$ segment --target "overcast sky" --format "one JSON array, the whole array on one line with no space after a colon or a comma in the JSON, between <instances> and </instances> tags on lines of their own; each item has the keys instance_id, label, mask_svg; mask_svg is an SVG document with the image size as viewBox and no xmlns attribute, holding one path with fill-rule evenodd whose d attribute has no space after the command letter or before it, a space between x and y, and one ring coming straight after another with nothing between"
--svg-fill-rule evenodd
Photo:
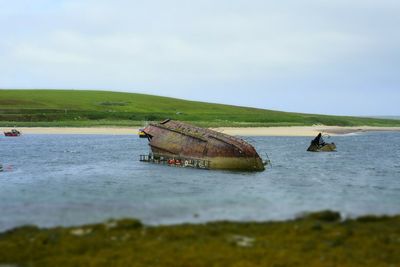
<instances>
[{"instance_id":1,"label":"overcast sky","mask_svg":"<svg viewBox=\"0 0 400 267\"><path fill-rule=\"evenodd\" d=\"M148 93L189 99L299 112L350 115L400 115L400 0L283 0L277 1L259 0L193 0L149 0L145 1L123 0L108 1L94 0L34 0L0 0L0 88L31 88L94 89Z\"/></svg>"}]
</instances>

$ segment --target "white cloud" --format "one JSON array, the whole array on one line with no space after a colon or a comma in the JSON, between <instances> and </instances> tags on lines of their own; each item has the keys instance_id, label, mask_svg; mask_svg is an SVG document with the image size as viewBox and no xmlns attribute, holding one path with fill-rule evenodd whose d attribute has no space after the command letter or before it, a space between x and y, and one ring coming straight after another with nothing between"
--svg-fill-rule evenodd
<instances>
[{"instance_id":1,"label":"white cloud","mask_svg":"<svg viewBox=\"0 0 400 267\"><path fill-rule=\"evenodd\" d=\"M39 47L32 46L32 45L23 44L15 47L14 51L15 59L20 62L24 64L28 63L39 64L79 64L88 63L89 59L84 55L76 53L72 53L64 51L65 50L47 48Z\"/></svg>"},{"instance_id":2,"label":"white cloud","mask_svg":"<svg viewBox=\"0 0 400 267\"><path fill-rule=\"evenodd\" d=\"M338 92L372 90L384 79L386 88L397 86L399 81L393 69L398 69L400 37L397 27L400 16L393 15L400 10L398 1L320 1L310 0L273 2L269 1L171 1L58 1L56 5L51 1L42 0L37 6L28 1L18 6L9 3L8 8L0 12L0 33L4 40L0 45L0 67L8 70L0 76L4 86L57 87L124 89L141 89L155 93L181 96L181 91L194 90L193 96L201 99L239 104L243 98L250 98L245 104L258 103L258 99L244 93L251 91L258 93L268 87L268 97L273 97L275 92L289 90L309 93L328 86ZM212 96L225 96L227 88L238 89L242 99L226 98L212 100ZM248 88L243 92L243 84L249 84ZM282 101L280 109L288 109ZM196 93L201 86L204 93ZM320 110L306 110L312 112L324 112Z\"/></svg>"}]
</instances>

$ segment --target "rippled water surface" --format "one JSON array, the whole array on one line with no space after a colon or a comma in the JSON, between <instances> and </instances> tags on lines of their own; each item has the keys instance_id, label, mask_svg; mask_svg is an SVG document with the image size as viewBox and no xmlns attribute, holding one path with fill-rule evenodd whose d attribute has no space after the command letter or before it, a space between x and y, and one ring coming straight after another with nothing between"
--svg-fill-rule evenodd
<instances>
[{"instance_id":1,"label":"rippled water surface","mask_svg":"<svg viewBox=\"0 0 400 267\"><path fill-rule=\"evenodd\" d=\"M200 222L214 220L274 220L292 218L302 212L326 209L337 210L348 216L367 214L391 214L400 213L400 132L387 132L333 137L338 146L338 153L313 153L305 152L310 140L304 137L260 137L244 138L255 145L261 156L268 152L273 168L261 173L245 173L183 169L138 162L139 155L148 152L147 141L133 136L71 135L24 135L18 138L0 138L0 161L7 171L0 173L0 230L8 229L19 225L34 224L42 226L69 225L98 222L111 218L136 217L149 224L163 224L187 222Z\"/></svg>"}]
</instances>

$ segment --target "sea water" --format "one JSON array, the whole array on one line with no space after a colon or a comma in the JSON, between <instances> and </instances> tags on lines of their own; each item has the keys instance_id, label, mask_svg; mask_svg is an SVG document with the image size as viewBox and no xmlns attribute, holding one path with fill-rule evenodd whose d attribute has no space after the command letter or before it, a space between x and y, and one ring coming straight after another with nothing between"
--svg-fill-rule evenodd
<instances>
[{"instance_id":1,"label":"sea water","mask_svg":"<svg viewBox=\"0 0 400 267\"><path fill-rule=\"evenodd\" d=\"M170 224L190 222L194 223L221 220L248 221L282 220L293 218L304 212L330 209L341 212L344 216L351 217L369 214L400 214L400 132L372 132L368 133L332 137L330 141L336 142L338 151L334 153L311 153L306 150L312 138L302 137L243 137L254 145L262 157L268 156L273 164L266 171L253 173L244 172L214 171L178 168L139 162L139 155L149 153L148 141L134 136L92 135L26 135L16 138L0 137L0 162L5 170L0 173L0 231L27 224L48 227L61 225L65 226L101 222L111 218L135 217L147 224Z\"/></svg>"}]
</instances>

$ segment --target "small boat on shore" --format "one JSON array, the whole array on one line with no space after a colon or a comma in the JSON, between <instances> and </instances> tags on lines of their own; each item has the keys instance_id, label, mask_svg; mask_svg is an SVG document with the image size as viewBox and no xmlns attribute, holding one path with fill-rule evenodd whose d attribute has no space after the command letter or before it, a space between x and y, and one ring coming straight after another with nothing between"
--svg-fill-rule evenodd
<instances>
[{"instance_id":1,"label":"small boat on shore","mask_svg":"<svg viewBox=\"0 0 400 267\"><path fill-rule=\"evenodd\" d=\"M335 152L336 150L336 144L332 142L333 143L327 143L323 140L322 135L323 134L319 133L316 138L312 140L310 145L307 150L307 151L312 152Z\"/></svg>"},{"instance_id":2,"label":"small boat on shore","mask_svg":"<svg viewBox=\"0 0 400 267\"><path fill-rule=\"evenodd\" d=\"M8 137L17 137L21 135L21 132L15 129L13 129L9 132L4 132L4 135Z\"/></svg>"}]
</instances>

